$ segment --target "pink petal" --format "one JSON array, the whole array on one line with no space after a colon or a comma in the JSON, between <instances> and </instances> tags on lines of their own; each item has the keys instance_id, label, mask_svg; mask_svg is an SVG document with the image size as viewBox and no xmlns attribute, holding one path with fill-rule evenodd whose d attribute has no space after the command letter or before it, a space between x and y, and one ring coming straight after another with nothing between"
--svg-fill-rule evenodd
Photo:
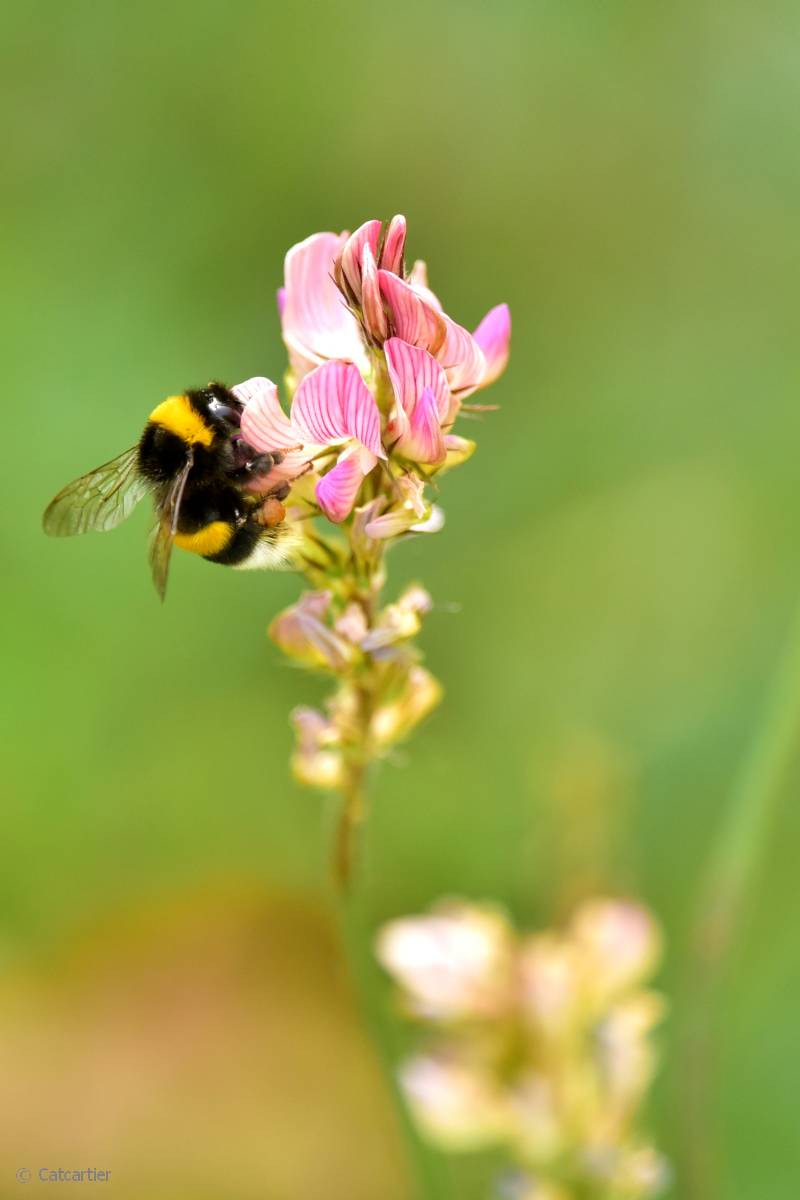
<instances>
[{"instance_id":1,"label":"pink petal","mask_svg":"<svg viewBox=\"0 0 800 1200\"><path fill-rule=\"evenodd\" d=\"M423 522L429 514L429 509L424 500L424 481L412 472L407 472L396 481L401 498L390 510L379 515L378 511L370 517L365 527L366 536L379 540L392 537L413 527L419 522Z\"/></svg>"},{"instance_id":2,"label":"pink petal","mask_svg":"<svg viewBox=\"0 0 800 1200\"><path fill-rule=\"evenodd\" d=\"M388 369L398 407L406 416L411 417L418 399L427 387L433 392L441 424L447 418L451 404L451 397L444 370L434 357L422 348L408 344L399 338L391 338L383 345Z\"/></svg>"},{"instance_id":3,"label":"pink petal","mask_svg":"<svg viewBox=\"0 0 800 1200\"><path fill-rule=\"evenodd\" d=\"M338 523L346 519L354 505L365 474L357 456L346 452L337 463L319 482L316 487L316 496L321 509L332 522Z\"/></svg>"},{"instance_id":4,"label":"pink petal","mask_svg":"<svg viewBox=\"0 0 800 1200\"><path fill-rule=\"evenodd\" d=\"M375 540L382 540L394 537L409 530L411 526L417 519L414 514L402 509L394 509L387 513L372 519L366 526L366 535Z\"/></svg>"},{"instance_id":5,"label":"pink petal","mask_svg":"<svg viewBox=\"0 0 800 1200\"><path fill-rule=\"evenodd\" d=\"M399 453L410 460L424 464L433 464L443 461L446 456L446 450L435 395L432 389L426 387L422 392L409 419L409 429L401 435L396 444L396 448Z\"/></svg>"},{"instance_id":6,"label":"pink petal","mask_svg":"<svg viewBox=\"0 0 800 1200\"><path fill-rule=\"evenodd\" d=\"M232 392L244 406L241 423L242 434L247 441L261 452L296 447L302 440L281 408L278 398L277 385L264 377L255 377L231 388Z\"/></svg>"},{"instance_id":7,"label":"pink petal","mask_svg":"<svg viewBox=\"0 0 800 1200\"><path fill-rule=\"evenodd\" d=\"M375 456L386 457L381 442L380 417L374 399L364 383L357 368L351 364L335 361L323 365L307 375L298 388L292 406L292 424L301 435L301 439L321 445L328 445L353 438Z\"/></svg>"},{"instance_id":8,"label":"pink petal","mask_svg":"<svg viewBox=\"0 0 800 1200\"><path fill-rule=\"evenodd\" d=\"M393 334L413 345L420 346L435 353L443 342L446 333L441 315L429 304L421 298L411 286L392 273L382 269L378 273L380 288L389 309Z\"/></svg>"},{"instance_id":9,"label":"pink petal","mask_svg":"<svg viewBox=\"0 0 800 1200\"><path fill-rule=\"evenodd\" d=\"M388 226L384 241L380 264L382 268L399 276L402 276L403 255L406 236L406 218L401 215L395 215Z\"/></svg>"},{"instance_id":10,"label":"pink petal","mask_svg":"<svg viewBox=\"0 0 800 1200\"><path fill-rule=\"evenodd\" d=\"M364 322L368 332L376 342L382 343L388 334L388 326L380 291L376 262L369 244L363 246L362 257L362 292L361 299Z\"/></svg>"},{"instance_id":11,"label":"pink petal","mask_svg":"<svg viewBox=\"0 0 800 1200\"><path fill-rule=\"evenodd\" d=\"M486 371L480 386L486 386L498 378L507 365L510 347L511 323L510 309L507 304L500 304L489 311L474 332L473 337L485 356L486 362Z\"/></svg>"},{"instance_id":12,"label":"pink petal","mask_svg":"<svg viewBox=\"0 0 800 1200\"><path fill-rule=\"evenodd\" d=\"M361 276L362 253L365 247L369 247L374 258L377 250L381 229L381 222L377 220L371 220L363 224L349 237L342 250L341 259L342 270L357 300L360 301L362 293Z\"/></svg>"},{"instance_id":13,"label":"pink petal","mask_svg":"<svg viewBox=\"0 0 800 1200\"><path fill-rule=\"evenodd\" d=\"M322 233L313 235L290 249L285 259L285 301L282 316L283 337L292 358L293 365L300 375L315 365L329 359L339 358L366 364L366 357L358 323L348 309L332 277L333 265L345 242L345 235Z\"/></svg>"},{"instance_id":14,"label":"pink petal","mask_svg":"<svg viewBox=\"0 0 800 1200\"><path fill-rule=\"evenodd\" d=\"M459 394L459 400L482 385L486 369L486 363L482 350L470 333L447 316L442 315L446 331L444 342L435 354L445 370L451 391ZM450 419L454 419L458 404L451 411Z\"/></svg>"},{"instance_id":15,"label":"pink petal","mask_svg":"<svg viewBox=\"0 0 800 1200\"><path fill-rule=\"evenodd\" d=\"M279 317L282 317L284 311L286 299L286 291L285 287L277 288L276 300Z\"/></svg>"}]
</instances>

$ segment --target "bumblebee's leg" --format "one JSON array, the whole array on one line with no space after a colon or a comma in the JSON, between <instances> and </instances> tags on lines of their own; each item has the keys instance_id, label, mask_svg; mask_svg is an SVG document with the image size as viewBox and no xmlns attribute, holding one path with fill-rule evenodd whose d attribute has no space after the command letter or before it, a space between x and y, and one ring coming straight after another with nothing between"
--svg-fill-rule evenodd
<instances>
[{"instance_id":1,"label":"bumblebee's leg","mask_svg":"<svg viewBox=\"0 0 800 1200\"><path fill-rule=\"evenodd\" d=\"M269 491L269 497L279 501L285 500L291 490L291 481L283 481L277 484Z\"/></svg>"},{"instance_id":2,"label":"bumblebee's leg","mask_svg":"<svg viewBox=\"0 0 800 1200\"><path fill-rule=\"evenodd\" d=\"M228 477L235 482L245 482L251 479L262 475L266 476L283 457L271 453L258 453L244 443L238 443L235 452L235 467Z\"/></svg>"}]
</instances>

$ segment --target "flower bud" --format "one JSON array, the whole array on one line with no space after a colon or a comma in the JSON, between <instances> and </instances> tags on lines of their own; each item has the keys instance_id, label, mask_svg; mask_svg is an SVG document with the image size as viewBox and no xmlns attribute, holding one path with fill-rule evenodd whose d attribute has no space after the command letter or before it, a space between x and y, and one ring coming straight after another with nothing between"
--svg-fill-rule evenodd
<instances>
[{"instance_id":1,"label":"flower bud","mask_svg":"<svg viewBox=\"0 0 800 1200\"><path fill-rule=\"evenodd\" d=\"M489 1078L456 1061L449 1061L445 1058L420 1056L405 1063L400 1076L401 1085L416 1118L428 1136L445 1148L467 1150L489 1145L501 1138L507 1126L507 1114L502 1095Z\"/></svg>"},{"instance_id":2,"label":"flower bud","mask_svg":"<svg viewBox=\"0 0 800 1200\"><path fill-rule=\"evenodd\" d=\"M661 934L653 918L643 907L627 901L602 899L588 902L579 908L573 919L571 932L575 943L585 960L587 977L594 995L600 1000L613 996L639 982L651 972L659 959L661 951Z\"/></svg>"},{"instance_id":3,"label":"flower bud","mask_svg":"<svg viewBox=\"0 0 800 1200\"><path fill-rule=\"evenodd\" d=\"M292 771L297 781L304 785L325 789L335 789L341 786L344 775L342 755L337 748L340 741L339 731L333 721L317 710L301 705L292 712L291 719L297 738L297 746L291 760Z\"/></svg>"},{"instance_id":4,"label":"flower bud","mask_svg":"<svg viewBox=\"0 0 800 1200\"><path fill-rule=\"evenodd\" d=\"M348 641L355 645L361 645L368 629L367 622L363 607L355 602L350 602L336 620L334 626L336 632Z\"/></svg>"},{"instance_id":5,"label":"flower bud","mask_svg":"<svg viewBox=\"0 0 800 1200\"><path fill-rule=\"evenodd\" d=\"M581 999L579 987L580 981L579 967L574 950L567 940L552 934L542 934L527 938L522 944L519 961L522 1008L525 1016L546 1038L558 1038L575 1025Z\"/></svg>"},{"instance_id":6,"label":"flower bud","mask_svg":"<svg viewBox=\"0 0 800 1200\"><path fill-rule=\"evenodd\" d=\"M382 706L374 713L371 725L371 735L377 744L387 746L405 737L426 717L434 710L441 701L443 694L442 686L425 668L414 664L409 670L405 686L399 698Z\"/></svg>"},{"instance_id":7,"label":"flower bud","mask_svg":"<svg viewBox=\"0 0 800 1200\"><path fill-rule=\"evenodd\" d=\"M509 926L503 914L496 909L452 903L441 905L429 915L392 921L382 929L377 942L377 955L383 966L398 980L413 1011L419 1015L434 1020L450 1020L499 1014L507 1007L510 998L511 938Z\"/></svg>"},{"instance_id":8,"label":"flower bud","mask_svg":"<svg viewBox=\"0 0 800 1200\"><path fill-rule=\"evenodd\" d=\"M269 635L282 651L305 666L338 672L352 662L357 652L354 647L323 621L330 605L331 595L329 591L307 593L295 604L277 616L268 629Z\"/></svg>"},{"instance_id":9,"label":"flower bud","mask_svg":"<svg viewBox=\"0 0 800 1200\"><path fill-rule=\"evenodd\" d=\"M446 458L436 469L436 474L441 474L465 463L472 455L477 447L475 442L457 435L449 434L445 437Z\"/></svg>"}]
</instances>

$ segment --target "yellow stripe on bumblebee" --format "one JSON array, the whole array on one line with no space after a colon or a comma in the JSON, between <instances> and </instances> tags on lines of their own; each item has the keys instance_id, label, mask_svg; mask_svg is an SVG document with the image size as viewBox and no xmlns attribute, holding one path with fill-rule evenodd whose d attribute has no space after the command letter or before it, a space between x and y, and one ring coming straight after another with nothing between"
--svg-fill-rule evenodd
<instances>
[{"instance_id":1,"label":"yellow stripe on bumblebee","mask_svg":"<svg viewBox=\"0 0 800 1200\"><path fill-rule=\"evenodd\" d=\"M213 556L222 552L230 542L234 534L234 528L230 523L223 521L216 521L210 523L193 534L176 533L174 537L175 546L204 557Z\"/></svg>"},{"instance_id":2,"label":"yellow stripe on bumblebee","mask_svg":"<svg viewBox=\"0 0 800 1200\"><path fill-rule=\"evenodd\" d=\"M209 448L214 438L214 432L191 403L187 395L182 394L168 397L150 414L149 421L175 434L188 445L200 444Z\"/></svg>"}]
</instances>

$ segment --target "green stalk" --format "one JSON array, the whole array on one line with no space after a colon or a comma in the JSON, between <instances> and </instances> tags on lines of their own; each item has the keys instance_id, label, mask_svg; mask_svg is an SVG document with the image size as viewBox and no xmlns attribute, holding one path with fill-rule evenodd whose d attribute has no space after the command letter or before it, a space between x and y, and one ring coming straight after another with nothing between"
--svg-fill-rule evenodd
<instances>
[{"instance_id":1,"label":"green stalk","mask_svg":"<svg viewBox=\"0 0 800 1200\"><path fill-rule=\"evenodd\" d=\"M720 1195L713 1141L710 1135L711 1085L714 1072L714 1030L718 1000L736 937L740 933L762 871L774 820L800 749L800 611L791 629L772 684L763 719L742 765L701 885L687 987L690 1009L685 1040L684 1100L681 1107L686 1125L688 1195L699 1200L711 1200Z\"/></svg>"},{"instance_id":2,"label":"green stalk","mask_svg":"<svg viewBox=\"0 0 800 1200\"><path fill-rule=\"evenodd\" d=\"M786 783L800 748L800 616L798 612L776 673L763 722L749 750L735 788L726 821L720 832L709 866L702 896L703 905L698 924L698 948L703 958L711 964L720 963L729 951L763 864L775 815L784 794Z\"/></svg>"}]
</instances>

